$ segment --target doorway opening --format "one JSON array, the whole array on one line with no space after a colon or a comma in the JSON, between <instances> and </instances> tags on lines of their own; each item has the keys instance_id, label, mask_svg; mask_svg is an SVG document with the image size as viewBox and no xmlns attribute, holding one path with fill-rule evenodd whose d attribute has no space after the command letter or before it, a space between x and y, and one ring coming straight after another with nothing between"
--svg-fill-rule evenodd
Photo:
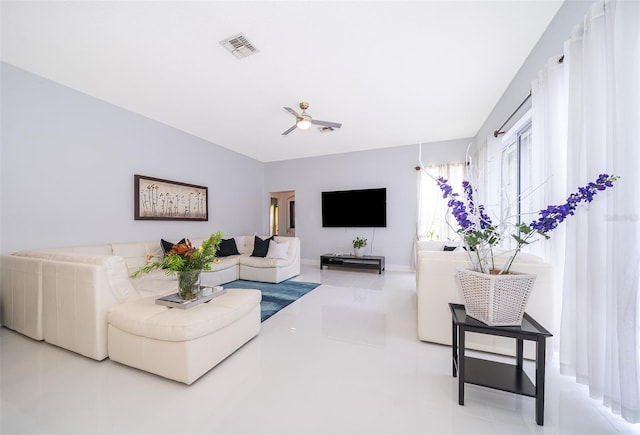
<instances>
[{"instance_id":1,"label":"doorway opening","mask_svg":"<svg viewBox=\"0 0 640 435\"><path fill-rule=\"evenodd\" d=\"M270 222L270 235L295 236L295 228L296 224L295 217L295 191L283 191L279 192L270 192L270 206L269 210Z\"/></svg>"}]
</instances>

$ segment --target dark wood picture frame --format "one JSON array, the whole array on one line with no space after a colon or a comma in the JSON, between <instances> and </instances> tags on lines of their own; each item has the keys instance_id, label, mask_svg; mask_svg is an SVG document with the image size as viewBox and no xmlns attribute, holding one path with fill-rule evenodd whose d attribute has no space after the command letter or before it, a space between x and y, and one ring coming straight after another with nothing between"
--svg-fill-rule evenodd
<instances>
[{"instance_id":1,"label":"dark wood picture frame","mask_svg":"<svg viewBox=\"0 0 640 435\"><path fill-rule=\"evenodd\" d=\"M134 220L173 220L208 221L208 190L207 186L202 186L134 174Z\"/></svg>"}]
</instances>

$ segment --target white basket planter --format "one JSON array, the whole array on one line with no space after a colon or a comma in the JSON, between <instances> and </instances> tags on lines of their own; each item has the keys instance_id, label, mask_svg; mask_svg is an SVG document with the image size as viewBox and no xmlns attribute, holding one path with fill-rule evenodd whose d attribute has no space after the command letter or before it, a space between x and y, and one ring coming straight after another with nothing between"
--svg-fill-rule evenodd
<instances>
[{"instance_id":1,"label":"white basket planter","mask_svg":"<svg viewBox=\"0 0 640 435\"><path fill-rule=\"evenodd\" d=\"M528 299L536 279L536 275L514 273L499 275L485 274L470 270L458 270L457 275L465 302L466 314L491 326L520 326Z\"/></svg>"}]
</instances>

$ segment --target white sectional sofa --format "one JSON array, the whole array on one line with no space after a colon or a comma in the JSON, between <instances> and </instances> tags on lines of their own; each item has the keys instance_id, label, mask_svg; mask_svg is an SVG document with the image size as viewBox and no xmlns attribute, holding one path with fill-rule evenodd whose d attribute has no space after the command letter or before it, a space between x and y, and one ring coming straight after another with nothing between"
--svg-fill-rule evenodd
<instances>
[{"instance_id":1,"label":"white sectional sofa","mask_svg":"<svg viewBox=\"0 0 640 435\"><path fill-rule=\"evenodd\" d=\"M418 338L422 341L448 345L452 345L451 315L448 302L464 304L464 299L456 278L456 270L461 269L471 269L472 265L466 251L445 251L444 246L455 246L455 243L420 241L416 244L417 261L416 268L417 313L417 326ZM525 311L553 334L555 329L554 322L554 303L553 270L551 265L543 262L539 257L520 252L512 267L512 271L535 274L536 280ZM515 355L515 342L511 339L475 333L467 333L466 347L475 350L507 355ZM525 341L525 357L533 358L535 354L531 343ZM498 255L497 259L504 258Z\"/></svg>"},{"instance_id":2,"label":"white sectional sofa","mask_svg":"<svg viewBox=\"0 0 640 435\"><path fill-rule=\"evenodd\" d=\"M0 314L3 325L37 340L42 340L100 361L107 357L107 313L112 306L154 296L161 296L177 291L177 279L158 270L138 278L130 278L130 274L145 264L147 254L162 255L159 241L120 243L24 251L2 256L0 260ZM239 279L276 283L300 274L300 243L298 238L274 236L275 243L288 243L286 258L265 258L251 257L254 245L254 236L237 236L236 240L244 241L243 254L221 258L220 264L212 264L212 272L204 272L201 280L203 285L215 286ZM205 238L191 239L192 244L199 246Z\"/></svg>"}]
</instances>

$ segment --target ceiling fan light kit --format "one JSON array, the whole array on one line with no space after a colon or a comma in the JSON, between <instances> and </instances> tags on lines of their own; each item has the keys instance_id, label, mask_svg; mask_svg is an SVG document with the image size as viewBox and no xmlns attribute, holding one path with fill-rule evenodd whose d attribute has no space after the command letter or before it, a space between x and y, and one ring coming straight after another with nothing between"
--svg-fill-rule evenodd
<instances>
[{"instance_id":1,"label":"ceiling fan light kit","mask_svg":"<svg viewBox=\"0 0 640 435\"><path fill-rule=\"evenodd\" d=\"M299 106L302 111L303 112L299 113L289 107L284 107L284 109L296 117L296 123L291 127L281 134L283 135L287 135L295 129L298 128L302 130L307 130L313 125L318 125L323 127L323 131L332 131L336 128L340 128L342 124L339 123L315 120L309 115L306 112L309 106L309 102L300 102Z\"/></svg>"},{"instance_id":2,"label":"ceiling fan light kit","mask_svg":"<svg viewBox=\"0 0 640 435\"><path fill-rule=\"evenodd\" d=\"M301 117L297 119L296 126L301 129L304 130L308 129L312 124L312 118L307 115L302 115Z\"/></svg>"}]
</instances>

